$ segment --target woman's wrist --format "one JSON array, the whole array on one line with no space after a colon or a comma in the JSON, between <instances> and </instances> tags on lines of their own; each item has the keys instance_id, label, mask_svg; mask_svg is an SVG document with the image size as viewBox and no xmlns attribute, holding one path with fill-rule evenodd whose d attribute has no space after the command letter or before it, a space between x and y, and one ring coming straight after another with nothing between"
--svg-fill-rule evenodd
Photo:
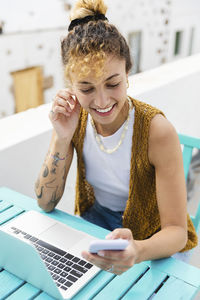
<instances>
[{"instance_id":1,"label":"woman's wrist","mask_svg":"<svg viewBox=\"0 0 200 300\"><path fill-rule=\"evenodd\" d=\"M69 141L65 139L61 139L56 136L55 135L52 143L51 143L49 151L49 157L51 157L54 161L58 162L59 161L64 161L67 157L68 156L71 144L71 141Z\"/></svg>"},{"instance_id":2,"label":"woman's wrist","mask_svg":"<svg viewBox=\"0 0 200 300\"><path fill-rule=\"evenodd\" d=\"M136 251L136 256L135 263L137 264L142 262L143 260L144 262L144 250L145 246L143 242L145 241L143 241L135 240L134 243L135 241Z\"/></svg>"},{"instance_id":3,"label":"woman's wrist","mask_svg":"<svg viewBox=\"0 0 200 300\"><path fill-rule=\"evenodd\" d=\"M60 147L65 147L65 148L70 145L71 141L71 139L65 138L61 138L56 135L55 134L54 139L55 146Z\"/></svg>"}]
</instances>

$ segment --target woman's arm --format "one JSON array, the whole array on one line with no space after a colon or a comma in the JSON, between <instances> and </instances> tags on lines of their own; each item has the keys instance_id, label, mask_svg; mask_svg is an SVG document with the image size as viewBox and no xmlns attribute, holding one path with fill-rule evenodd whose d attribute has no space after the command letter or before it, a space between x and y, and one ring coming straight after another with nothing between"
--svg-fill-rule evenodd
<instances>
[{"instance_id":1,"label":"woman's arm","mask_svg":"<svg viewBox=\"0 0 200 300\"><path fill-rule=\"evenodd\" d=\"M68 89L61 89L56 95L53 102L52 109L49 114L50 119L54 128L50 145L46 158L41 170L37 181L35 185L35 190L37 197L39 206L43 209L48 212L54 209L54 208L62 197L68 172L73 158L73 152L72 139L78 123L80 111L80 105L76 96Z\"/></svg>"},{"instance_id":2,"label":"woman's arm","mask_svg":"<svg viewBox=\"0 0 200 300\"><path fill-rule=\"evenodd\" d=\"M56 205L57 205L63 194L67 176L72 161L73 155L73 148L71 143L69 144L64 140L59 140L56 135L54 130L53 133L49 149L42 167L35 186L35 191L37 198L39 206L47 212L52 211Z\"/></svg>"},{"instance_id":3,"label":"woman's arm","mask_svg":"<svg viewBox=\"0 0 200 300\"><path fill-rule=\"evenodd\" d=\"M126 250L122 251L102 251L97 255L93 255L85 251L83 253L84 258L106 270L107 266L113 265L113 273L117 274L121 274L137 263L147 260L157 259L170 256L184 248L187 241L187 212L186 189L182 157L182 153L177 133L169 121L160 115L156 115L153 119L150 127L149 140L149 159L151 164L155 167L156 179L156 191L161 223L161 230L148 239L140 241L134 240L130 229L115 229L109 236L110 239L123 238L128 239L130 243Z\"/></svg>"},{"instance_id":4,"label":"woman's arm","mask_svg":"<svg viewBox=\"0 0 200 300\"><path fill-rule=\"evenodd\" d=\"M149 160L155 168L156 176L156 190L159 213L160 213L161 227L161 231L152 236L151 238L145 241L137 242L139 246L140 261L150 259L152 259L169 256L183 249L187 241L187 200L186 189L183 165L182 154L181 148L178 136L174 128L167 119L160 115L156 115L152 121L150 129L149 142Z\"/></svg>"}]
</instances>

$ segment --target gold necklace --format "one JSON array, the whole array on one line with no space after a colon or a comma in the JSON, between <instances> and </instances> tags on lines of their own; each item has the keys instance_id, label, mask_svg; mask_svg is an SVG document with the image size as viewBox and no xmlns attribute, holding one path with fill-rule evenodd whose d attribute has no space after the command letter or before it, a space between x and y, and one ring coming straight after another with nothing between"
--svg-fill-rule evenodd
<instances>
[{"instance_id":1,"label":"gold necklace","mask_svg":"<svg viewBox=\"0 0 200 300\"><path fill-rule=\"evenodd\" d=\"M128 116L124 124L124 127L119 141L116 146L112 149L107 149L104 145L100 136L97 132L94 122L91 116L91 124L93 128L95 136L95 138L100 149L102 151L108 154L111 154L117 150L121 145L125 137L126 133L128 129L128 125L130 117L131 107L132 107L130 98L128 96L128 101L129 107Z\"/></svg>"}]
</instances>

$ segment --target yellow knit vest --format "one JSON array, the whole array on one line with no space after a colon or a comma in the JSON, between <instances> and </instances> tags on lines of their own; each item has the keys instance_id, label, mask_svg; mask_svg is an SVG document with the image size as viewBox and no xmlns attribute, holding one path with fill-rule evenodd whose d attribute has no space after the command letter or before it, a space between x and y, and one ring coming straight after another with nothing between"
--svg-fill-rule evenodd
<instances>
[{"instance_id":1,"label":"yellow knit vest","mask_svg":"<svg viewBox=\"0 0 200 300\"><path fill-rule=\"evenodd\" d=\"M132 140L132 151L130 173L129 195L123 217L123 227L131 229L134 239L139 240L147 239L148 238L161 229L159 212L158 209L156 196L155 175L155 169L150 163L148 157L148 143L150 123L153 117L157 114L163 114L161 111L147 104L134 99L131 99L135 109L134 132ZM86 181L84 161L83 160L83 146L87 122L87 112L83 109L81 109L79 123L73 138L73 143L77 153L77 175L76 190L75 213L81 215L86 210L94 204L94 192L92 186ZM181 251L181 252L194 248L198 243L198 239L192 222L188 214L188 240L186 246Z\"/></svg>"}]
</instances>

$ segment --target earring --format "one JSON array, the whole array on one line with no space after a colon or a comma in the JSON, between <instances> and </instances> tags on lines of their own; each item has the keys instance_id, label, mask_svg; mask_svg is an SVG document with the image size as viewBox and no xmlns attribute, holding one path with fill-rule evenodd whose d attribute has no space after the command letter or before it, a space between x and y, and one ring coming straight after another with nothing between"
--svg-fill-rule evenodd
<instances>
[{"instance_id":1,"label":"earring","mask_svg":"<svg viewBox=\"0 0 200 300\"><path fill-rule=\"evenodd\" d=\"M129 87L129 81L127 79L127 90Z\"/></svg>"}]
</instances>

